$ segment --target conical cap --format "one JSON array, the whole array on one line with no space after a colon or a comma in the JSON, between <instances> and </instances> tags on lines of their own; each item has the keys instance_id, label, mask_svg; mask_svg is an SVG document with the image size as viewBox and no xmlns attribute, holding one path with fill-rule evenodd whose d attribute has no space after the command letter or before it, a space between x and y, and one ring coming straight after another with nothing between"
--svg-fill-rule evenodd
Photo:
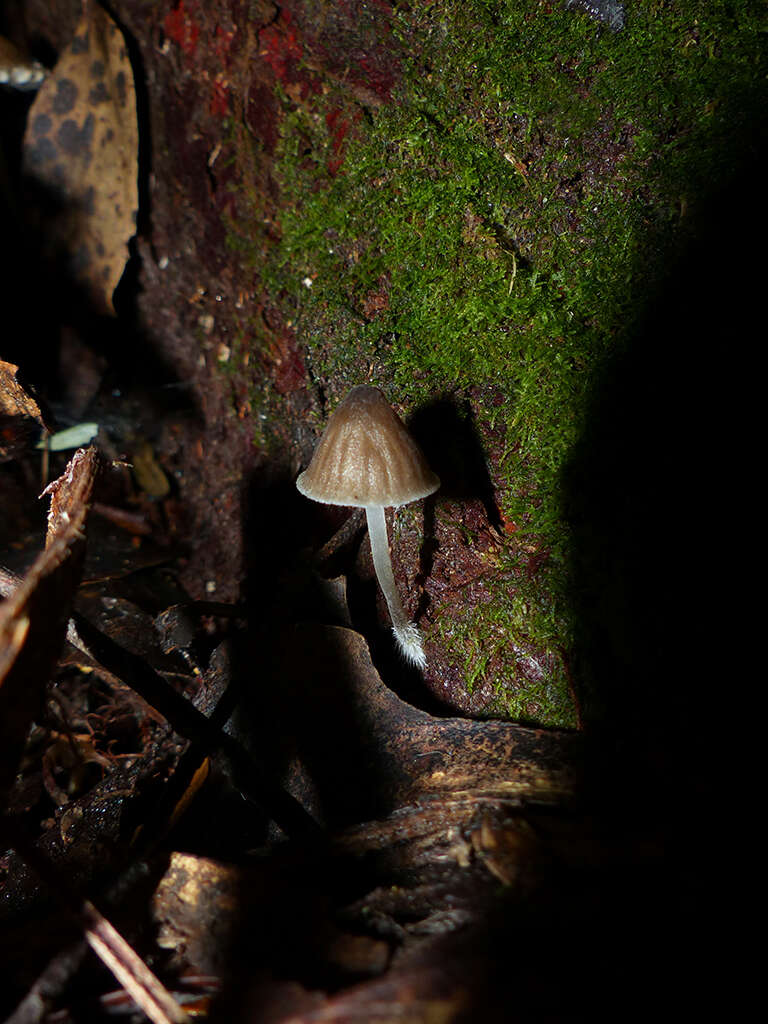
<instances>
[{"instance_id":1,"label":"conical cap","mask_svg":"<svg viewBox=\"0 0 768 1024\"><path fill-rule=\"evenodd\" d=\"M374 506L398 506L428 496L440 486L439 478L430 470L422 453L380 390L374 387L364 385L354 388L332 414L309 466L297 479L297 487L307 498L323 503L357 507Z\"/></svg>"}]
</instances>

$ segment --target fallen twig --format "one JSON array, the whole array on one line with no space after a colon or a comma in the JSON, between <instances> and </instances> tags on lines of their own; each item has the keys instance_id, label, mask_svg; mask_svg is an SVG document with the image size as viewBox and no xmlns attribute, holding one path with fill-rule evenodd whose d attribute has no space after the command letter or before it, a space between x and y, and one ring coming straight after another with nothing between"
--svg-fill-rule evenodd
<instances>
[{"instance_id":1,"label":"fallen twig","mask_svg":"<svg viewBox=\"0 0 768 1024\"><path fill-rule=\"evenodd\" d=\"M18 825L6 817L2 822L2 830L6 833L11 845L44 882L57 902L75 919L83 930L87 942L134 1001L154 1024L188 1024L189 1019L176 1001L130 945L114 927L89 900L70 895L71 887L60 871L31 843Z\"/></svg>"}]
</instances>

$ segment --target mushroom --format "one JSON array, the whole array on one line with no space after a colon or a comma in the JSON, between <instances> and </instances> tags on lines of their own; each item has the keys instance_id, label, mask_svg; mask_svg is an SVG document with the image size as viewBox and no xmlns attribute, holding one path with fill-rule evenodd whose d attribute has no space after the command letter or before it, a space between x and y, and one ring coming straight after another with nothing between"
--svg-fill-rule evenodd
<instances>
[{"instance_id":1,"label":"mushroom","mask_svg":"<svg viewBox=\"0 0 768 1024\"><path fill-rule=\"evenodd\" d=\"M419 630L407 617L395 584L390 558L385 515L385 507L403 505L431 495L440 485L439 479L429 468L422 453L380 390L375 387L364 385L353 388L332 415L308 468L297 477L296 486L301 493L312 500L327 504L365 508L373 561L378 581L387 603L397 644L407 661L423 669L427 663Z\"/></svg>"}]
</instances>

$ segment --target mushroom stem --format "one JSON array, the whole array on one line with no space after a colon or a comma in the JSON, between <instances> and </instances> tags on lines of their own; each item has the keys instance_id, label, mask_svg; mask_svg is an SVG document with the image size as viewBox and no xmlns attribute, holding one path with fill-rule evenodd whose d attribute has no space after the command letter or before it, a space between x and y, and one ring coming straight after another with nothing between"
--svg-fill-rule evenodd
<instances>
[{"instance_id":1,"label":"mushroom stem","mask_svg":"<svg viewBox=\"0 0 768 1024\"><path fill-rule=\"evenodd\" d=\"M426 656L423 649L421 635L416 625L409 620L404 610L396 587L390 557L384 507L370 505L366 507L366 513L372 557L378 581L387 603L391 619L394 636L402 653L407 661L422 669L426 666Z\"/></svg>"}]
</instances>

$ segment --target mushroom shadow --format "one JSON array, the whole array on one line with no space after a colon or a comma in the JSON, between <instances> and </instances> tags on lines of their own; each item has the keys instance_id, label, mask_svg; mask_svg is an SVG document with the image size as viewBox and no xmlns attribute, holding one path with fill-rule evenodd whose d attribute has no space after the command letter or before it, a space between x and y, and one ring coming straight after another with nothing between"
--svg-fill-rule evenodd
<instances>
[{"instance_id":1,"label":"mushroom shadow","mask_svg":"<svg viewBox=\"0 0 768 1024\"><path fill-rule=\"evenodd\" d=\"M442 397L422 405L408 420L409 429L422 449L432 469L440 477L441 485L436 495L424 502L424 537L421 549L418 582L423 583L430 576L437 544L435 536L435 511L437 501L444 498L460 501L479 500L482 504L490 525L499 530L503 527L485 454L475 423L475 418L470 402L466 400L460 402L448 397ZM428 597L423 592L416 613L417 620L427 611Z\"/></svg>"},{"instance_id":2,"label":"mushroom shadow","mask_svg":"<svg viewBox=\"0 0 768 1024\"><path fill-rule=\"evenodd\" d=\"M486 456L476 427L472 406L468 400L458 401L449 397L442 397L424 404L408 420L408 427L424 453L431 467L441 480L438 496L458 500L479 499L484 506L489 523L496 528L501 528L502 522L488 468Z\"/></svg>"}]
</instances>

